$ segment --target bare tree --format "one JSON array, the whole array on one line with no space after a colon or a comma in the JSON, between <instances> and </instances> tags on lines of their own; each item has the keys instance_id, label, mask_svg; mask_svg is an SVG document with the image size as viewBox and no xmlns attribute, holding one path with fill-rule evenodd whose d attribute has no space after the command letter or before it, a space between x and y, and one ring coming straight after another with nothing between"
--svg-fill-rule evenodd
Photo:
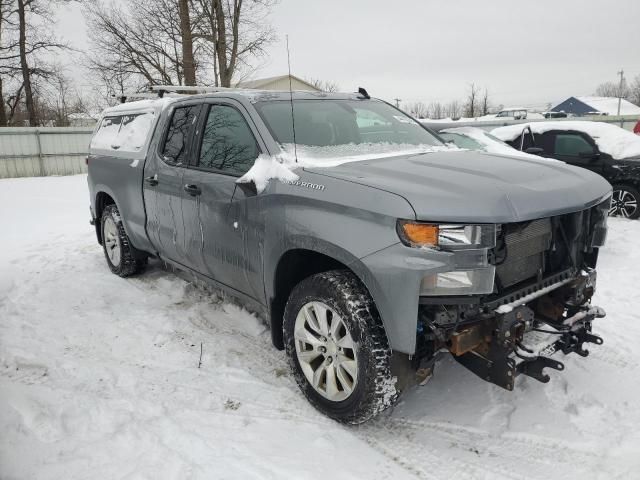
<instances>
[{"instance_id":1,"label":"bare tree","mask_svg":"<svg viewBox=\"0 0 640 480\"><path fill-rule=\"evenodd\" d=\"M454 100L454 101L449 102L445 108L446 116L450 118L455 120L460 118L461 109L460 104L458 101Z\"/></svg>"},{"instance_id":2,"label":"bare tree","mask_svg":"<svg viewBox=\"0 0 640 480\"><path fill-rule=\"evenodd\" d=\"M340 89L338 83L330 80L324 80L311 78L305 80L316 88L324 92L338 92Z\"/></svg>"},{"instance_id":3,"label":"bare tree","mask_svg":"<svg viewBox=\"0 0 640 480\"><path fill-rule=\"evenodd\" d=\"M480 113L482 116L487 115L489 114L490 108L489 94L487 89L485 87L484 92L482 98L481 97Z\"/></svg>"},{"instance_id":4,"label":"bare tree","mask_svg":"<svg viewBox=\"0 0 640 480\"><path fill-rule=\"evenodd\" d=\"M125 82L132 77L142 78L147 84L170 84L183 85L185 80L183 61L183 43L182 20L177 2L173 0L138 0L125 9L113 4L106 5L100 2L89 3L85 9L85 17L89 26L89 36L91 43L89 55L92 68L108 76L109 70L120 72Z\"/></svg>"},{"instance_id":5,"label":"bare tree","mask_svg":"<svg viewBox=\"0 0 640 480\"><path fill-rule=\"evenodd\" d=\"M273 29L265 20L276 0L193 0L198 12L194 25L195 29L194 38L202 41L214 58L214 68L215 84L225 87L230 87L234 78L238 76L240 70L253 67L251 62L265 53L265 48L276 39Z\"/></svg>"},{"instance_id":6,"label":"bare tree","mask_svg":"<svg viewBox=\"0 0 640 480\"><path fill-rule=\"evenodd\" d=\"M103 82L116 82L116 87L108 86L107 90L124 92L124 87L161 84L180 85L208 84L231 86L232 79L255 67L254 61L274 38L272 29L265 20L275 0L137 0L124 6L91 0L85 9L91 43L87 61L92 71L98 72Z\"/></svg>"},{"instance_id":7,"label":"bare tree","mask_svg":"<svg viewBox=\"0 0 640 480\"><path fill-rule=\"evenodd\" d=\"M473 83L469 84L469 89L467 97L464 108L464 113L466 117L473 118L477 116L478 112L478 100L479 88Z\"/></svg>"},{"instance_id":8,"label":"bare tree","mask_svg":"<svg viewBox=\"0 0 640 480\"><path fill-rule=\"evenodd\" d=\"M445 117L445 109L441 103L439 102L431 102L428 108L428 118L435 119L441 119Z\"/></svg>"},{"instance_id":9,"label":"bare tree","mask_svg":"<svg viewBox=\"0 0 640 480\"><path fill-rule=\"evenodd\" d=\"M414 117L420 119L429 118L429 107L423 102L419 101L415 102L406 104L405 109L407 111Z\"/></svg>"},{"instance_id":10,"label":"bare tree","mask_svg":"<svg viewBox=\"0 0 640 480\"><path fill-rule=\"evenodd\" d=\"M595 95L605 97L618 97L627 98L629 95L629 89L624 81L622 87L622 91L619 83L615 82L605 82L601 84L596 88Z\"/></svg>"},{"instance_id":11,"label":"bare tree","mask_svg":"<svg viewBox=\"0 0 640 480\"><path fill-rule=\"evenodd\" d=\"M629 86L629 92L627 98L630 102L636 105L640 106L640 75L637 75L634 79Z\"/></svg>"},{"instance_id":12,"label":"bare tree","mask_svg":"<svg viewBox=\"0 0 640 480\"><path fill-rule=\"evenodd\" d=\"M57 39L52 33L51 25L54 19L52 6L62 3L67 3L73 0L0 0L0 104L0 125L7 125L16 121L24 106L29 124L36 127L39 123L34 88L34 81L50 78L52 72L47 60L53 50L69 48Z\"/></svg>"},{"instance_id":13,"label":"bare tree","mask_svg":"<svg viewBox=\"0 0 640 480\"><path fill-rule=\"evenodd\" d=\"M196 66L194 58L192 33L192 29L190 17L190 11L189 0L178 0L179 5L180 25L180 31L182 38L182 53L184 76L184 81L185 85L196 86Z\"/></svg>"}]
</instances>

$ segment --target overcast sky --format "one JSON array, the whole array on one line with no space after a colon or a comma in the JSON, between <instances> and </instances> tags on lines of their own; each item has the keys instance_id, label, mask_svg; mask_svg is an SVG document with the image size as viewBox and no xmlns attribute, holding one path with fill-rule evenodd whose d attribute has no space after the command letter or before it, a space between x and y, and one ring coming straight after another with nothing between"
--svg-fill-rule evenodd
<instances>
[{"instance_id":1,"label":"overcast sky","mask_svg":"<svg viewBox=\"0 0 640 480\"><path fill-rule=\"evenodd\" d=\"M279 36L254 78L285 74L287 70L285 36L290 35L292 74L305 78L311 77L336 81L343 91L353 91L363 85L372 96L388 99L399 98L406 102L463 99L470 83L487 88L493 104L529 106L561 101L570 95L591 95L600 82L616 80L616 72L623 68L628 79L640 75L640 0L369 0L282 0L272 12L271 21ZM79 7L60 7L58 11L58 32L77 48L84 48L86 32ZM81 85L85 74L73 73Z\"/></svg>"}]
</instances>

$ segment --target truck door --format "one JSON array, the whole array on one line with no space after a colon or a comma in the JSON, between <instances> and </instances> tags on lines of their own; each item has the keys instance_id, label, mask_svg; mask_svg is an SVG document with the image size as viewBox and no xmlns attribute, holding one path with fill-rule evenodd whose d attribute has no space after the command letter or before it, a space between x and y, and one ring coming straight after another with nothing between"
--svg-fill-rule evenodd
<instances>
[{"instance_id":1,"label":"truck door","mask_svg":"<svg viewBox=\"0 0 640 480\"><path fill-rule=\"evenodd\" d=\"M594 141L587 135L581 132L573 131L554 131L549 133L552 139L553 145L553 158L564 161L570 164L591 170L599 174L603 174L603 164L599 150Z\"/></svg>"},{"instance_id":2,"label":"truck door","mask_svg":"<svg viewBox=\"0 0 640 480\"><path fill-rule=\"evenodd\" d=\"M149 152L149 157L145 165L145 169L143 189L147 220L146 225L148 238L162 258L183 264L186 256L184 245L184 230L182 210L183 182L184 167L188 161L192 136L201 105L190 105L176 108L170 114L170 120L165 128L157 148Z\"/></svg>"},{"instance_id":3,"label":"truck door","mask_svg":"<svg viewBox=\"0 0 640 480\"><path fill-rule=\"evenodd\" d=\"M197 147L191 164L184 174L183 209L188 266L195 270L237 291L263 302L264 296L262 272L264 221L260 211L261 198L237 185L236 180L251 168L261 151L266 151L263 145L259 144L257 131L240 104L221 99L204 107L196 142Z\"/></svg>"}]
</instances>

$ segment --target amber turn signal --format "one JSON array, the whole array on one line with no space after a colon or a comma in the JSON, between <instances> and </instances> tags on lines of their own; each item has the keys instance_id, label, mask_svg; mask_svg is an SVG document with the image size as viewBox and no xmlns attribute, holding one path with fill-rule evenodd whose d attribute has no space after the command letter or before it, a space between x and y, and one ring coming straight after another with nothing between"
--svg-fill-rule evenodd
<instances>
[{"instance_id":1,"label":"amber turn signal","mask_svg":"<svg viewBox=\"0 0 640 480\"><path fill-rule=\"evenodd\" d=\"M398 223L398 231L403 242L408 245L416 247L428 246L429 247L434 247L438 245L439 229L438 225L402 221Z\"/></svg>"}]
</instances>

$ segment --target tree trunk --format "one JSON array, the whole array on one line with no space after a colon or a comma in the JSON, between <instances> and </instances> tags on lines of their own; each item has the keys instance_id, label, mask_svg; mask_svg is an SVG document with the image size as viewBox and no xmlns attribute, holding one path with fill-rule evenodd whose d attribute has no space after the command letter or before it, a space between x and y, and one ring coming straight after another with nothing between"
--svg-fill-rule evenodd
<instances>
[{"instance_id":1,"label":"tree trunk","mask_svg":"<svg viewBox=\"0 0 640 480\"><path fill-rule=\"evenodd\" d=\"M26 104L29 120L29 125L33 127L38 126L38 120L35 105L34 106L33 92L31 82L31 75L27 60L26 45L26 16L24 0L18 0L19 30L19 45L21 69L23 78L23 84Z\"/></svg>"},{"instance_id":2,"label":"tree trunk","mask_svg":"<svg viewBox=\"0 0 640 480\"><path fill-rule=\"evenodd\" d=\"M215 43L216 54L218 61L218 66L220 81L220 86L225 87L230 87L232 72L229 72L227 57L227 45L226 22L226 16L224 11L224 7L221 0L213 0L213 9L216 20L217 32Z\"/></svg>"},{"instance_id":3,"label":"tree trunk","mask_svg":"<svg viewBox=\"0 0 640 480\"><path fill-rule=\"evenodd\" d=\"M193 50L193 45L191 25L188 0L179 0L179 9L182 43L182 58L184 78L184 84L187 86L196 86L195 64Z\"/></svg>"},{"instance_id":4,"label":"tree trunk","mask_svg":"<svg viewBox=\"0 0 640 480\"><path fill-rule=\"evenodd\" d=\"M5 106L2 78L0 78L0 127L6 127L8 122L7 120L7 116Z\"/></svg>"},{"instance_id":5,"label":"tree trunk","mask_svg":"<svg viewBox=\"0 0 640 480\"><path fill-rule=\"evenodd\" d=\"M7 121L7 116L5 108L5 102L4 97L2 77L0 77L0 127L6 127L8 122ZM0 1L0 48L2 45L2 37L4 22L4 11L3 9L4 5L1 0Z\"/></svg>"}]
</instances>

